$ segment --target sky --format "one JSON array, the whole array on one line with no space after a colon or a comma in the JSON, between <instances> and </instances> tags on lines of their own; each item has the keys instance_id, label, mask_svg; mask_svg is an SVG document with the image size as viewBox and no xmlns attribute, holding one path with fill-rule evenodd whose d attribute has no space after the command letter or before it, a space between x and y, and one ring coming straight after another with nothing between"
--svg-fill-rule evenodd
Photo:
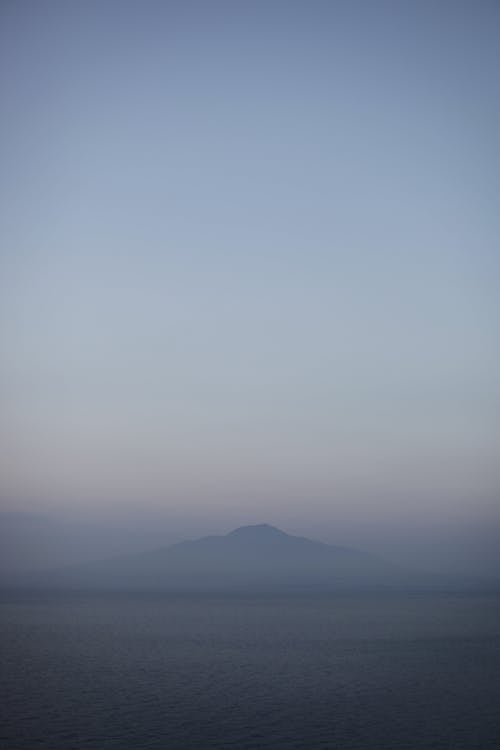
<instances>
[{"instance_id":1,"label":"sky","mask_svg":"<svg viewBox=\"0 0 500 750\"><path fill-rule=\"evenodd\" d=\"M495 2L340 2L189 2L5 2L0 6L0 509L62 515L66 517L167 519L175 529L226 530L233 524L265 522L333 537L335 529L458 524L463 529L500 527L499 412L500 397L499 258L500 6Z\"/></svg>"}]
</instances>

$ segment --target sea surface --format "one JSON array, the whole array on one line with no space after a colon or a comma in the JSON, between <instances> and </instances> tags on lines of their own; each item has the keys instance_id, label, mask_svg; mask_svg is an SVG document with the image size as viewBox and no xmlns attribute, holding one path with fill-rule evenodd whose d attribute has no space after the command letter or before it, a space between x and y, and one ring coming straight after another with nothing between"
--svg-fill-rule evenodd
<instances>
[{"instance_id":1,"label":"sea surface","mask_svg":"<svg viewBox=\"0 0 500 750\"><path fill-rule=\"evenodd\" d=\"M4 750L45 748L88 749L273 748L403 749L407 748L500 749L500 597L492 595L450 594L337 595L328 597L170 596L155 594L27 593L13 591L0 593L0 747Z\"/></svg>"}]
</instances>

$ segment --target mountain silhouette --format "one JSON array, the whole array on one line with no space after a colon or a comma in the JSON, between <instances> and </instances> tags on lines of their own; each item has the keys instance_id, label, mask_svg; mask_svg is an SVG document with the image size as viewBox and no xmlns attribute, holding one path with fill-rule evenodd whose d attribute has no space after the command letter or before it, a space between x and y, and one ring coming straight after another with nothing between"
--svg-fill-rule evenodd
<instances>
[{"instance_id":1,"label":"mountain silhouette","mask_svg":"<svg viewBox=\"0 0 500 750\"><path fill-rule=\"evenodd\" d=\"M62 568L38 577L39 585L109 589L147 589L177 591L255 590L328 590L390 587L420 584L414 575L376 557L350 548L335 546L288 534L278 528L265 524L237 528L226 535L209 536L192 541L183 542L148 552Z\"/></svg>"}]
</instances>

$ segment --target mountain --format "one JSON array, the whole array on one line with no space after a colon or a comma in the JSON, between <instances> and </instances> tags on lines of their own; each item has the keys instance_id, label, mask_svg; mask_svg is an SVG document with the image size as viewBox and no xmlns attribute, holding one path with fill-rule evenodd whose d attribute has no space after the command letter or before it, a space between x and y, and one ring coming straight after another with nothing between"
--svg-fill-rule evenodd
<instances>
[{"instance_id":1,"label":"mountain","mask_svg":"<svg viewBox=\"0 0 500 750\"><path fill-rule=\"evenodd\" d=\"M330 545L291 535L266 524L238 528L225 536L209 536L193 541L187 541L145 553L118 557L89 564L68 566L37 577L37 584L47 586L110 589L148 589L173 591L266 590L302 591L394 587L420 584L418 577L378 558L352 549Z\"/></svg>"}]
</instances>

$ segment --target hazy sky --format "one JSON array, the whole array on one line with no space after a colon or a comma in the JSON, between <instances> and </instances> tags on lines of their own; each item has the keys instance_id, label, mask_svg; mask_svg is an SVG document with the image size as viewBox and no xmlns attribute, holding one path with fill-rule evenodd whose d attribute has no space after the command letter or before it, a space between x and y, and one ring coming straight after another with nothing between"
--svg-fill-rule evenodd
<instances>
[{"instance_id":1,"label":"hazy sky","mask_svg":"<svg viewBox=\"0 0 500 750\"><path fill-rule=\"evenodd\" d=\"M10 0L0 7L1 154L0 183L1 504L4 509L127 512L138 508L183 517L279 522L288 528L300 518L370 520L426 518L485 519L499 515L499 343L500 7L497 2L334 2L21 2Z\"/></svg>"}]
</instances>

